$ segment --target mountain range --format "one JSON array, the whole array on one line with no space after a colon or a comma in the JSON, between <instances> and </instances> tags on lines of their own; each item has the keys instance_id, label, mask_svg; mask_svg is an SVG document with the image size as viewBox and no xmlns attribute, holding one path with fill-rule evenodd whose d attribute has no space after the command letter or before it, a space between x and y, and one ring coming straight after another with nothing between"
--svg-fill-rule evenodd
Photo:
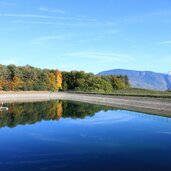
<instances>
[{"instance_id":1,"label":"mountain range","mask_svg":"<svg viewBox=\"0 0 171 171\"><path fill-rule=\"evenodd\" d=\"M127 75L130 83L131 87L136 88L148 89L155 90L160 90L164 91L167 90L171 90L171 76L170 74L166 74L158 73L150 71L137 71L133 70L119 69L115 69L111 70L103 71L97 74L98 75Z\"/></svg>"}]
</instances>

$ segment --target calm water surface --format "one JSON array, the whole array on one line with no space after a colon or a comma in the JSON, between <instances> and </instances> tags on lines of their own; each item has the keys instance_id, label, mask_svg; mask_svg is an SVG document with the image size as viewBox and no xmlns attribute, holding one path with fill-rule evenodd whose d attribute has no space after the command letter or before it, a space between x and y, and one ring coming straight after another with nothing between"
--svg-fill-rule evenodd
<instances>
[{"instance_id":1,"label":"calm water surface","mask_svg":"<svg viewBox=\"0 0 171 171\"><path fill-rule=\"evenodd\" d=\"M61 171L107 171L171 171L171 119L164 117L150 115L99 106L79 103L55 101L50 102L30 103L4 104L9 107L9 111L5 112L0 112L0 170L5 171Z\"/></svg>"}]
</instances>

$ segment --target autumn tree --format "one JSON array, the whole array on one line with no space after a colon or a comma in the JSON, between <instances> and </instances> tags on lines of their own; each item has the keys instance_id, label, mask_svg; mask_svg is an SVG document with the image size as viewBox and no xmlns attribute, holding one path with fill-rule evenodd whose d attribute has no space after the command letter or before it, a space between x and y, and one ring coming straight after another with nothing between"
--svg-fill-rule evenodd
<instances>
[{"instance_id":1,"label":"autumn tree","mask_svg":"<svg viewBox=\"0 0 171 171\"><path fill-rule=\"evenodd\" d=\"M62 88L62 73L60 71L56 70L56 76L57 90L63 89Z\"/></svg>"},{"instance_id":2,"label":"autumn tree","mask_svg":"<svg viewBox=\"0 0 171 171\"><path fill-rule=\"evenodd\" d=\"M39 90L37 91L48 90L57 91L61 89L62 89L62 75L60 71L56 70L52 70L36 68L28 65L27 66L19 67L12 65L4 66L6 65L0 65L0 90L3 91L9 91L28 90Z\"/></svg>"}]
</instances>

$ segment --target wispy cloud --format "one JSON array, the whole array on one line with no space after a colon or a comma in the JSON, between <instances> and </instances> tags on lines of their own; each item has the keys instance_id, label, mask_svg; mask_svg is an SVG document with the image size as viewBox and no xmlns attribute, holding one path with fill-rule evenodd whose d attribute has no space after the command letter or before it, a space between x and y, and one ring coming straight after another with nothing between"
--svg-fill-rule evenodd
<instances>
[{"instance_id":1,"label":"wispy cloud","mask_svg":"<svg viewBox=\"0 0 171 171\"><path fill-rule=\"evenodd\" d=\"M51 19L55 19L58 17L45 15L30 14L9 14L5 13L7 14L1 14L1 16L8 17L13 17L26 18L40 18Z\"/></svg>"},{"instance_id":2,"label":"wispy cloud","mask_svg":"<svg viewBox=\"0 0 171 171\"><path fill-rule=\"evenodd\" d=\"M117 29L108 29L110 30L105 30L107 31L103 34L106 35L113 35L121 32L121 30Z\"/></svg>"},{"instance_id":3,"label":"wispy cloud","mask_svg":"<svg viewBox=\"0 0 171 171\"><path fill-rule=\"evenodd\" d=\"M39 10L45 12L57 13L61 14L65 14L67 13L63 10L57 9L50 9L46 7L40 7Z\"/></svg>"},{"instance_id":4,"label":"wispy cloud","mask_svg":"<svg viewBox=\"0 0 171 171\"><path fill-rule=\"evenodd\" d=\"M118 24L130 24L139 23L146 22L150 20L151 20L155 21L154 20L158 22L160 21L165 22L166 17L167 18L170 19L171 15L171 11L166 9L162 9L162 10L151 11L143 13L140 13L136 15L128 16L123 17L116 21L114 21Z\"/></svg>"},{"instance_id":5,"label":"wispy cloud","mask_svg":"<svg viewBox=\"0 0 171 171\"><path fill-rule=\"evenodd\" d=\"M79 22L71 22L59 21L55 22L57 21L28 21L18 20L14 20L10 22L17 24L16 23L22 24L20 23L25 24L31 24L46 25L54 25L61 26L59 25L64 26L92 26L92 25L91 23Z\"/></svg>"},{"instance_id":6,"label":"wispy cloud","mask_svg":"<svg viewBox=\"0 0 171 171\"><path fill-rule=\"evenodd\" d=\"M171 40L167 41L164 41L156 42L157 45L167 45L171 44Z\"/></svg>"},{"instance_id":7,"label":"wispy cloud","mask_svg":"<svg viewBox=\"0 0 171 171\"><path fill-rule=\"evenodd\" d=\"M0 17L7 17L12 18L11 23L20 24L28 24L51 25L64 26L83 27L100 28L104 28L109 31L108 32L107 35L115 34L118 33L118 30L109 30L107 29L111 28L115 26L115 23L106 21L107 22L101 22L94 18L89 18L84 16L68 17L65 16L61 17L53 15L49 15L31 14L25 14L7 13L0 13Z\"/></svg>"},{"instance_id":8,"label":"wispy cloud","mask_svg":"<svg viewBox=\"0 0 171 171\"><path fill-rule=\"evenodd\" d=\"M40 25L50 25L63 26L80 27L84 27L99 28L99 27L104 28L106 29L111 27L113 26L115 26L110 23L110 25L107 21L106 23L96 22L94 20L94 22L86 20L87 21L82 20L84 21L78 21L74 20L68 21L60 19L62 20L49 21L51 20L46 21L48 20L42 20L44 21L40 20L35 21L25 20L15 20L17 19L10 21L11 23L18 24L29 24L33 25L31 24Z\"/></svg>"},{"instance_id":9,"label":"wispy cloud","mask_svg":"<svg viewBox=\"0 0 171 171\"><path fill-rule=\"evenodd\" d=\"M34 44L33 45L37 44L41 44L51 41L62 40L66 39L66 37L62 35L57 35L59 36L45 36L37 38L33 40L32 40L30 44Z\"/></svg>"},{"instance_id":10,"label":"wispy cloud","mask_svg":"<svg viewBox=\"0 0 171 171\"><path fill-rule=\"evenodd\" d=\"M11 58L4 57L4 59L0 58L1 62L1 64L6 65L13 64L17 64L17 61L13 58L9 59ZM6 59L8 60L5 60Z\"/></svg>"},{"instance_id":11,"label":"wispy cloud","mask_svg":"<svg viewBox=\"0 0 171 171\"><path fill-rule=\"evenodd\" d=\"M74 53L71 53L67 55L71 57L82 58L90 59L101 60L105 60L116 61L120 61L125 60L132 59L132 57L128 55L124 54L112 53L96 52L78 52Z\"/></svg>"},{"instance_id":12,"label":"wispy cloud","mask_svg":"<svg viewBox=\"0 0 171 171\"><path fill-rule=\"evenodd\" d=\"M32 14L16 14L6 13L4 14L0 13L0 16L3 17L11 17L26 18L32 18L47 19L51 19L66 20L76 21L87 22L85 21L90 22L95 22L96 20L97 19L93 19L82 17L60 17L48 15L44 15Z\"/></svg>"},{"instance_id":13,"label":"wispy cloud","mask_svg":"<svg viewBox=\"0 0 171 171\"><path fill-rule=\"evenodd\" d=\"M118 29L111 29L107 30L107 28L105 31L97 33L96 35L95 33L92 35L90 35L86 36L90 38L86 39L83 39L79 40L79 43L82 44L93 42L95 42L103 40L107 38L111 38L115 35L120 33L122 31Z\"/></svg>"},{"instance_id":14,"label":"wispy cloud","mask_svg":"<svg viewBox=\"0 0 171 171\"><path fill-rule=\"evenodd\" d=\"M7 6L16 6L16 4L15 3L11 3L3 1L0 1L0 5Z\"/></svg>"},{"instance_id":15,"label":"wispy cloud","mask_svg":"<svg viewBox=\"0 0 171 171\"><path fill-rule=\"evenodd\" d=\"M156 11L147 13L145 16L147 17L152 16L171 16L171 11L167 9L163 9Z\"/></svg>"}]
</instances>

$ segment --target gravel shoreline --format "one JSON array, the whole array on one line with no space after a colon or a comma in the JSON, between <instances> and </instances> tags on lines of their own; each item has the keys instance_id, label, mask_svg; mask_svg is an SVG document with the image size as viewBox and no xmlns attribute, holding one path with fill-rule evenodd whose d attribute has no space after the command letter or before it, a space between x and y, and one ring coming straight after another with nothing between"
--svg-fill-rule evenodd
<instances>
[{"instance_id":1,"label":"gravel shoreline","mask_svg":"<svg viewBox=\"0 0 171 171\"><path fill-rule=\"evenodd\" d=\"M171 117L171 99L159 98L142 97L138 97L118 96L103 95L83 94L65 93L59 92L61 93L43 92L36 92L32 91L34 92L1 92L0 95L0 103L26 102L46 101L49 100L65 100L83 102L94 104L105 105L103 106L108 106L120 109L124 109L134 111L148 113L160 115L167 116Z\"/></svg>"}]
</instances>

